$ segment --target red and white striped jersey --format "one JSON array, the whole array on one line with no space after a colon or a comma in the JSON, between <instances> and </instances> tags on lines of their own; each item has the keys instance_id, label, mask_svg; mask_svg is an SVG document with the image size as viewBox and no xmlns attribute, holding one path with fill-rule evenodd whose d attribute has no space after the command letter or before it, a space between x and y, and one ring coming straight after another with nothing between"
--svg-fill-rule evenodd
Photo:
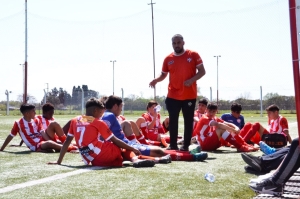
<instances>
[{"instance_id":1,"label":"red and white striped jersey","mask_svg":"<svg viewBox=\"0 0 300 199\"><path fill-rule=\"evenodd\" d=\"M194 113L194 117L198 117L200 119L201 118L203 114L201 113L197 110L195 110Z\"/></svg>"},{"instance_id":2,"label":"red and white striped jersey","mask_svg":"<svg viewBox=\"0 0 300 199\"><path fill-rule=\"evenodd\" d=\"M55 121L55 118L52 118L49 120L45 118L41 115L37 115L39 116L36 116L42 123L44 129L48 129L47 128L51 122Z\"/></svg>"},{"instance_id":3,"label":"red and white striped jersey","mask_svg":"<svg viewBox=\"0 0 300 199\"><path fill-rule=\"evenodd\" d=\"M204 141L206 137L211 137L213 133L216 133L216 126L211 126L211 122L214 121L221 123L225 122L222 119L215 117L212 119L208 118L204 113L203 115L200 119L198 123L197 123L195 128L193 134L197 136L197 142L200 144Z\"/></svg>"},{"instance_id":4,"label":"red and white striped jersey","mask_svg":"<svg viewBox=\"0 0 300 199\"><path fill-rule=\"evenodd\" d=\"M98 154L100 154L102 146L104 141L99 140L100 135L105 141L111 140L110 139L114 136L113 134L105 122L99 119L89 116L79 116L71 120L71 122L69 131L67 136L71 136L75 137L75 140L79 148L80 153L84 163L88 165Z\"/></svg>"},{"instance_id":5,"label":"red and white striped jersey","mask_svg":"<svg viewBox=\"0 0 300 199\"><path fill-rule=\"evenodd\" d=\"M33 119L29 122L28 122L23 118L22 117L19 121L15 121L15 122L11 131L11 136L16 136L19 132L19 134L21 138L29 149L32 151L34 151L37 149L37 145L42 139L41 131L44 130L41 121L37 118Z\"/></svg>"},{"instance_id":6,"label":"red and white striped jersey","mask_svg":"<svg viewBox=\"0 0 300 199\"><path fill-rule=\"evenodd\" d=\"M201 118L203 114L201 113L197 110L195 110L194 113L194 117L198 117L200 121L200 117ZM195 128L197 122L194 121L193 126Z\"/></svg>"},{"instance_id":7,"label":"red and white striped jersey","mask_svg":"<svg viewBox=\"0 0 300 199\"><path fill-rule=\"evenodd\" d=\"M270 120L268 121L268 125L269 125L267 130L268 130L270 134L274 134L277 133L279 134L284 133L285 130L288 130L288 122L286 118L280 115L279 116L277 119Z\"/></svg>"},{"instance_id":8,"label":"red and white striped jersey","mask_svg":"<svg viewBox=\"0 0 300 199\"><path fill-rule=\"evenodd\" d=\"M157 115L155 124L153 129L144 128L140 128L143 130L141 131L146 131L142 133L144 133L145 136L145 133L157 131L160 134L164 134L166 133L160 121L160 114L158 113ZM143 113L142 116L145 120L146 122L146 124L141 124L144 125L140 127L146 126L145 125L149 126L147 125L153 121L153 116L151 116L151 114L147 112L148 113Z\"/></svg>"},{"instance_id":9,"label":"red and white striped jersey","mask_svg":"<svg viewBox=\"0 0 300 199\"><path fill-rule=\"evenodd\" d=\"M120 124L127 119L123 116L121 115L119 115L118 117L117 115L117 119Z\"/></svg>"}]
</instances>

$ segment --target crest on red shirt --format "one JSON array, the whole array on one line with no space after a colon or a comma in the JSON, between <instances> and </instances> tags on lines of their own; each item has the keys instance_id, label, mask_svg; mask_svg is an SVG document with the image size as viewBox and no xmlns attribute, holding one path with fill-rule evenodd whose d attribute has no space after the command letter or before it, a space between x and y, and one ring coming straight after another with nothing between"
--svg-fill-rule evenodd
<instances>
[{"instance_id":1,"label":"crest on red shirt","mask_svg":"<svg viewBox=\"0 0 300 199\"><path fill-rule=\"evenodd\" d=\"M174 63L174 60L172 60L168 62L168 65L170 65Z\"/></svg>"}]
</instances>

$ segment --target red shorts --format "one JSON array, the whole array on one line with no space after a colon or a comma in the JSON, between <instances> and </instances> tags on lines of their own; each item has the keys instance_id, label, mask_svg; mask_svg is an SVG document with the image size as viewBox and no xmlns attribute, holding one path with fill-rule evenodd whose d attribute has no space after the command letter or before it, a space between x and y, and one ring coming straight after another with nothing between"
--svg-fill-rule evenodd
<instances>
[{"instance_id":1,"label":"red shorts","mask_svg":"<svg viewBox=\"0 0 300 199\"><path fill-rule=\"evenodd\" d=\"M121 149L114 144L110 142L106 142L102 145L100 154L96 156L94 160L92 161L92 165L95 166L115 167L120 167L122 166L123 158L121 154Z\"/></svg>"},{"instance_id":2,"label":"red shorts","mask_svg":"<svg viewBox=\"0 0 300 199\"><path fill-rule=\"evenodd\" d=\"M158 141L158 139L159 133L156 131L151 131L147 133L147 138L152 141Z\"/></svg>"},{"instance_id":3,"label":"red shorts","mask_svg":"<svg viewBox=\"0 0 300 199\"><path fill-rule=\"evenodd\" d=\"M169 130L168 126L167 128L164 122L162 124L164 132L165 133L167 133Z\"/></svg>"},{"instance_id":4,"label":"red shorts","mask_svg":"<svg viewBox=\"0 0 300 199\"><path fill-rule=\"evenodd\" d=\"M42 137L38 143L37 143L35 147L35 151L41 151L42 150L41 146L45 141L43 137Z\"/></svg>"},{"instance_id":5,"label":"red shorts","mask_svg":"<svg viewBox=\"0 0 300 199\"><path fill-rule=\"evenodd\" d=\"M221 143L218 136L214 131L211 136L208 136L203 139L201 143L201 147L203 151L213 151L220 147L221 145Z\"/></svg>"}]
</instances>

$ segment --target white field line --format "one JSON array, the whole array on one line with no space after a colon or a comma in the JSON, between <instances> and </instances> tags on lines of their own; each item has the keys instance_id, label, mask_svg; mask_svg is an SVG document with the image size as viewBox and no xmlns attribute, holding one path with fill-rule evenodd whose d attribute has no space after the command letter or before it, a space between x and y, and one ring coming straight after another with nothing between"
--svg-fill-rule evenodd
<instances>
[{"instance_id":1,"label":"white field line","mask_svg":"<svg viewBox=\"0 0 300 199\"><path fill-rule=\"evenodd\" d=\"M39 184L46 183L60 179L75 175L95 170L103 169L105 167L89 167L91 168L86 168L73 171L67 173L59 174L52 176L44 178L37 180L30 181L23 183L13 185L2 188L0 188L0 193L4 193L27 187Z\"/></svg>"},{"instance_id":2,"label":"white field line","mask_svg":"<svg viewBox=\"0 0 300 199\"><path fill-rule=\"evenodd\" d=\"M13 185L2 188L0 188L0 193L4 193L27 187L35 185L49 182L60 179L75 175L87 172L94 170L98 170L103 168L105 167L93 167L89 168L81 169L66 173L60 174L59 174L41 179L18 184ZM294 125L298 123L296 122L292 122L294 123L289 123L289 125Z\"/></svg>"}]
</instances>

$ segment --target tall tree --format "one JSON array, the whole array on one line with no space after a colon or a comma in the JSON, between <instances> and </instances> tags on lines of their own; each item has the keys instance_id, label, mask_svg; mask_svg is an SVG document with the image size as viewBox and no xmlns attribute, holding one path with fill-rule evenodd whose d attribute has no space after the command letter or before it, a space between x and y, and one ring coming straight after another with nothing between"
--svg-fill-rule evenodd
<instances>
[{"instance_id":1,"label":"tall tree","mask_svg":"<svg viewBox=\"0 0 300 199\"><path fill-rule=\"evenodd\" d=\"M37 103L37 101L35 97L29 94L27 94L28 99L27 103L33 104ZM21 93L19 96L18 94L17 100L22 103L23 101L23 96Z\"/></svg>"}]
</instances>

